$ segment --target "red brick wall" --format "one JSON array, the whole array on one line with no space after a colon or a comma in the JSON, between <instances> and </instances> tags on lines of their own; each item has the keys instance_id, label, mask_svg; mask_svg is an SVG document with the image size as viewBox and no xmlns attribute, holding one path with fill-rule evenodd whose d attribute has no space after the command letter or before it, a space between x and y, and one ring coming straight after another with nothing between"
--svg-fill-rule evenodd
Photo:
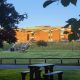
<instances>
[{"instance_id":1,"label":"red brick wall","mask_svg":"<svg viewBox=\"0 0 80 80\"><path fill-rule=\"evenodd\" d=\"M60 41L60 30L58 29L56 29L52 31L52 37L53 41Z\"/></svg>"},{"instance_id":2,"label":"red brick wall","mask_svg":"<svg viewBox=\"0 0 80 80\"><path fill-rule=\"evenodd\" d=\"M18 42L26 42L33 38L34 38L34 40L38 41L38 40L51 41L60 41L61 39L61 30L56 28L57 29L52 29L50 32L49 29L43 30L44 29L40 30L38 30L34 31L36 30L32 30L30 31L29 29L29 31L25 29L26 30L20 30L16 31L16 37ZM68 39L68 34L64 34L63 37L64 35L64 39ZM34 34L31 33L34 32Z\"/></svg>"},{"instance_id":3,"label":"red brick wall","mask_svg":"<svg viewBox=\"0 0 80 80\"><path fill-rule=\"evenodd\" d=\"M38 41L39 40L49 41L48 40L48 32L43 31L39 31L34 34L34 39Z\"/></svg>"},{"instance_id":4,"label":"red brick wall","mask_svg":"<svg viewBox=\"0 0 80 80\"><path fill-rule=\"evenodd\" d=\"M24 31L19 31L21 30L17 31L16 30L16 34L17 42L26 42L27 38L27 33Z\"/></svg>"}]
</instances>

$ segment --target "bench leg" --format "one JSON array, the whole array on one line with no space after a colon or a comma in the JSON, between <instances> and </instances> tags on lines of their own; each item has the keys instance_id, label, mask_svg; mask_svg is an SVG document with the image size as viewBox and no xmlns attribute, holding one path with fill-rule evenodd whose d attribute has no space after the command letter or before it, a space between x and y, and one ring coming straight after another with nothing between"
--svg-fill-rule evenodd
<instances>
[{"instance_id":1,"label":"bench leg","mask_svg":"<svg viewBox=\"0 0 80 80\"><path fill-rule=\"evenodd\" d=\"M41 80L41 71L38 67L36 70L35 68L35 80Z\"/></svg>"},{"instance_id":2,"label":"bench leg","mask_svg":"<svg viewBox=\"0 0 80 80\"><path fill-rule=\"evenodd\" d=\"M30 80L34 80L33 75L34 77L34 68L30 68Z\"/></svg>"},{"instance_id":3,"label":"bench leg","mask_svg":"<svg viewBox=\"0 0 80 80\"><path fill-rule=\"evenodd\" d=\"M43 78L44 76L44 80L50 80L49 77L49 76L44 75Z\"/></svg>"},{"instance_id":4,"label":"bench leg","mask_svg":"<svg viewBox=\"0 0 80 80\"><path fill-rule=\"evenodd\" d=\"M64 73L60 73L59 75L58 73L58 80L62 80L62 74Z\"/></svg>"},{"instance_id":5,"label":"bench leg","mask_svg":"<svg viewBox=\"0 0 80 80\"><path fill-rule=\"evenodd\" d=\"M45 67L45 73L49 73L48 72L49 67Z\"/></svg>"},{"instance_id":6,"label":"bench leg","mask_svg":"<svg viewBox=\"0 0 80 80\"><path fill-rule=\"evenodd\" d=\"M26 73L23 74L22 72L21 77L22 75L22 80L25 80L26 74Z\"/></svg>"},{"instance_id":7,"label":"bench leg","mask_svg":"<svg viewBox=\"0 0 80 80\"><path fill-rule=\"evenodd\" d=\"M53 66L50 66L49 69L50 72L53 72ZM50 76L50 80L54 80L54 76Z\"/></svg>"},{"instance_id":8,"label":"bench leg","mask_svg":"<svg viewBox=\"0 0 80 80\"><path fill-rule=\"evenodd\" d=\"M49 69L50 72L53 72L53 66L50 66Z\"/></svg>"},{"instance_id":9,"label":"bench leg","mask_svg":"<svg viewBox=\"0 0 80 80\"><path fill-rule=\"evenodd\" d=\"M54 76L50 76L50 80L54 80Z\"/></svg>"}]
</instances>

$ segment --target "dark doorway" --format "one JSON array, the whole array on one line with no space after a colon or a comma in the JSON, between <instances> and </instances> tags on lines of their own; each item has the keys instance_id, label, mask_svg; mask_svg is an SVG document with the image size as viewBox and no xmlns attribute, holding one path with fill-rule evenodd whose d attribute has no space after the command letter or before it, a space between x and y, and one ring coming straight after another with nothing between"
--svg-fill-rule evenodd
<instances>
[{"instance_id":1,"label":"dark doorway","mask_svg":"<svg viewBox=\"0 0 80 80\"><path fill-rule=\"evenodd\" d=\"M27 40L29 40L29 34L27 34Z\"/></svg>"}]
</instances>

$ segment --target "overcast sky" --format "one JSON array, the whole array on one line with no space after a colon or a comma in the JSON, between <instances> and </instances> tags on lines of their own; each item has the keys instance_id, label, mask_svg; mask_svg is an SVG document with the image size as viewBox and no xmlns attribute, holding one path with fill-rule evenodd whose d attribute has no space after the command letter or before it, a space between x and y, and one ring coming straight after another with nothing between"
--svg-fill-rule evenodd
<instances>
[{"instance_id":1,"label":"overcast sky","mask_svg":"<svg viewBox=\"0 0 80 80\"><path fill-rule=\"evenodd\" d=\"M80 10L80 0L78 0L77 6L76 7L73 5L72 4L67 7L63 7L60 3L61 2L57 2L49 5L48 7L44 8L43 9L43 4L45 0L8 0L8 2L13 4L18 12L22 14L26 12L28 15L28 19L25 20L18 25L18 26L22 28L25 27L23 28L27 27L38 26L43 25L58 26L63 26L67 23L64 21L66 21L70 18L74 18L72 17L79 19L80 17L79 18Z\"/></svg>"}]
</instances>

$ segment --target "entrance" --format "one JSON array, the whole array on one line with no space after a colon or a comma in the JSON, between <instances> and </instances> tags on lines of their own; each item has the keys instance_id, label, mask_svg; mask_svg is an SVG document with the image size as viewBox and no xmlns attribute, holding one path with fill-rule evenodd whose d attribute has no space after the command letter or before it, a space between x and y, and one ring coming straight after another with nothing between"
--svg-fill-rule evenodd
<instances>
[{"instance_id":1,"label":"entrance","mask_svg":"<svg viewBox=\"0 0 80 80\"><path fill-rule=\"evenodd\" d=\"M29 41L29 36L31 35L27 34L27 41Z\"/></svg>"}]
</instances>

